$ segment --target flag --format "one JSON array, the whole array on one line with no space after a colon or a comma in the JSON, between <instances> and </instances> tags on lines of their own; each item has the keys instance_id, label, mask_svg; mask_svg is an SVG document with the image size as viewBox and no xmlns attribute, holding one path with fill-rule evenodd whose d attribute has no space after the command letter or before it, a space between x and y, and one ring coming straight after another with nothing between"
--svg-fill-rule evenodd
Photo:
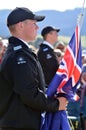
<instances>
[{"instance_id":1,"label":"flag","mask_svg":"<svg viewBox=\"0 0 86 130\"><path fill-rule=\"evenodd\" d=\"M70 101L75 100L75 98L77 87L78 86L81 73L82 64L81 51L81 42L79 26L78 24L75 29L75 31L68 45L67 46L64 56L56 73L48 88L46 92L47 96L52 97L56 96L56 97L60 96L64 96L65 97ZM68 123L67 115L66 111L59 111L55 113L50 113L46 112L45 114L46 115L42 117L41 130L70 130L69 121Z\"/></svg>"}]
</instances>

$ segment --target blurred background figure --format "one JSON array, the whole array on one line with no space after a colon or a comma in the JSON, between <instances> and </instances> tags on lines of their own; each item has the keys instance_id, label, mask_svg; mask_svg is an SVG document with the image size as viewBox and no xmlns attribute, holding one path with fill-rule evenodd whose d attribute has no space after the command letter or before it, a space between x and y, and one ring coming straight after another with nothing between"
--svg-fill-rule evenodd
<instances>
[{"instance_id":1,"label":"blurred background figure","mask_svg":"<svg viewBox=\"0 0 86 130\"><path fill-rule=\"evenodd\" d=\"M3 57L7 47L7 40L1 40L0 43L0 65L2 61L2 59Z\"/></svg>"},{"instance_id":2,"label":"blurred background figure","mask_svg":"<svg viewBox=\"0 0 86 130\"><path fill-rule=\"evenodd\" d=\"M86 50L83 50L82 53L82 67L81 80L81 87L80 85L81 89L80 98L81 96L80 102L80 106L81 112L84 112L85 101L86 99L85 100L86 96ZM86 111L86 110L85 109L85 111ZM86 113L85 112L85 114L86 114Z\"/></svg>"},{"instance_id":3,"label":"blurred background figure","mask_svg":"<svg viewBox=\"0 0 86 130\"><path fill-rule=\"evenodd\" d=\"M83 88L83 85L86 85L86 50L82 50L82 67L81 80L81 88Z\"/></svg>"},{"instance_id":4,"label":"blurred background figure","mask_svg":"<svg viewBox=\"0 0 86 130\"><path fill-rule=\"evenodd\" d=\"M82 65L85 64L86 64L86 50L82 50Z\"/></svg>"},{"instance_id":5,"label":"blurred background figure","mask_svg":"<svg viewBox=\"0 0 86 130\"><path fill-rule=\"evenodd\" d=\"M30 44L29 46L32 51L36 54L37 54L37 48L33 45Z\"/></svg>"},{"instance_id":6,"label":"blurred background figure","mask_svg":"<svg viewBox=\"0 0 86 130\"><path fill-rule=\"evenodd\" d=\"M64 51L63 53L60 49L54 49L55 54L56 52L57 59L60 65L62 59L64 55Z\"/></svg>"},{"instance_id":7,"label":"blurred background figure","mask_svg":"<svg viewBox=\"0 0 86 130\"><path fill-rule=\"evenodd\" d=\"M79 105L80 109L80 113L83 113L86 117L86 50L82 50L82 71L81 75L80 80L81 81L79 86L77 90L77 93L80 97L80 105L79 103L80 107Z\"/></svg>"},{"instance_id":8,"label":"blurred background figure","mask_svg":"<svg viewBox=\"0 0 86 130\"><path fill-rule=\"evenodd\" d=\"M63 41L60 41L56 44L55 49L59 49L63 52L65 52L66 47Z\"/></svg>"}]
</instances>

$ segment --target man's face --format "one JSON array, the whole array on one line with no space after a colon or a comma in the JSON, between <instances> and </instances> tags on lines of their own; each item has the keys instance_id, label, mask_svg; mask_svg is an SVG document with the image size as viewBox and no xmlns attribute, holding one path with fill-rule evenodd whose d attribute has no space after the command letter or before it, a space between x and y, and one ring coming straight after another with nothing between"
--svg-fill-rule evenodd
<instances>
[{"instance_id":1,"label":"man's face","mask_svg":"<svg viewBox=\"0 0 86 130\"><path fill-rule=\"evenodd\" d=\"M53 44L57 42L58 40L58 35L57 31L52 31L49 33L50 37L50 38Z\"/></svg>"},{"instance_id":2,"label":"man's face","mask_svg":"<svg viewBox=\"0 0 86 130\"><path fill-rule=\"evenodd\" d=\"M26 20L22 22L23 24L23 28L22 32L23 30L23 34L26 42L27 40L28 42L31 41L35 40L35 39L37 35L37 33L38 27L36 23L38 23L34 20Z\"/></svg>"}]
</instances>

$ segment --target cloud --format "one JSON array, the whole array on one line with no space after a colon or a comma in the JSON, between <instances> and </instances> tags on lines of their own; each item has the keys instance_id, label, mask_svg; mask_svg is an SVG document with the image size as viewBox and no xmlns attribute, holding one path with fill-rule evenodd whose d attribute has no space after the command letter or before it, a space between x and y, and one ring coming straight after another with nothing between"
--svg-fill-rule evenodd
<instances>
[{"instance_id":1,"label":"cloud","mask_svg":"<svg viewBox=\"0 0 86 130\"><path fill-rule=\"evenodd\" d=\"M1 10L2 8L5 9L12 9L16 7L22 7L20 6L24 7L28 7L30 10L35 11L47 9L52 9L62 11L69 9L73 9L76 8L84 6L83 5L83 1L81 0L51 0L53 1L47 0L6 0L4 5L4 1L4 0L3 1L1 0L0 0L1 2L0 7Z\"/></svg>"}]
</instances>

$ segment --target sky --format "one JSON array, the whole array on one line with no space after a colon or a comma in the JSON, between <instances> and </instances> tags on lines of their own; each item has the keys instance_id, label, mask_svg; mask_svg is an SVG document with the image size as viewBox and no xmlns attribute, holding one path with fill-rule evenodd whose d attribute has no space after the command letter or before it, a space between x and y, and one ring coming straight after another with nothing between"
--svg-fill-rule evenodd
<instances>
[{"instance_id":1,"label":"sky","mask_svg":"<svg viewBox=\"0 0 86 130\"><path fill-rule=\"evenodd\" d=\"M0 0L0 9L14 9L16 7L26 7L35 12L38 11L47 9L46 10L52 9L50 10L53 10L63 11L67 10L81 7L82 8L85 1L86 0Z\"/></svg>"}]
</instances>

